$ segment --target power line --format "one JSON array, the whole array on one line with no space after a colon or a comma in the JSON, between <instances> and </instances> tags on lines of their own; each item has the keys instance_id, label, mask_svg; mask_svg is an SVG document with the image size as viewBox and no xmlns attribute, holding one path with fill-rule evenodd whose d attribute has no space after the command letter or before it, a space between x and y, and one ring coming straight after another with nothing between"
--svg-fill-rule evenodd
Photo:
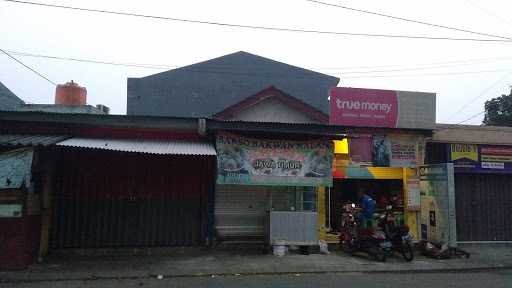
<instances>
[{"instance_id":1,"label":"power line","mask_svg":"<svg viewBox=\"0 0 512 288\"><path fill-rule=\"evenodd\" d=\"M502 60L511 60L511 57L492 57L490 58L478 58L463 60L457 60L437 62L426 63L406 64L408 65L402 64L375 65L369 66L362 66L340 67L333 67L315 68L321 70L338 70L359 69L363 69L372 68L370 69L379 68L394 67L421 66L430 65L451 64L466 63L470 64L479 63L492 62Z\"/></svg>"},{"instance_id":2,"label":"power line","mask_svg":"<svg viewBox=\"0 0 512 288\"><path fill-rule=\"evenodd\" d=\"M133 67L155 69L172 69L182 67L180 66L171 65L149 64L133 63L108 61L91 59L75 58L38 54L8 50L12 55L15 55L29 57L44 58L58 60L63 60L68 61L88 63L108 65Z\"/></svg>"},{"instance_id":3,"label":"power line","mask_svg":"<svg viewBox=\"0 0 512 288\"><path fill-rule=\"evenodd\" d=\"M48 55L6 50L12 55L27 57L46 58L46 59L59 60L106 65L122 66L139 68L158 69L174 69L186 66L155 64L150 64L119 62L105 60L89 59ZM484 60L495 59L493 58L486 59L471 59L462 61L438 62L439 63L459 63L461 64L443 65L424 67L412 67L400 69L379 70L363 71L352 71L342 72L342 74L368 74L386 72L411 71L416 70L423 70L445 68L478 64ZM211 67L214 69L203 69L185 68L190 71L211 73L215 73L217 71L221 73L228 72L238 73L234 70L228 71L233 67L227 66L219 66L217 67ZM386 77L391 76L395 77L404 76L422 76L415 74L411 75L404 74L402 75L375 75L378 77ZM457 72L447 73L450 75L460 73L464 74L473 71L467 71L465 72ZM352 67L339 67L338 70L341 71L344 69L349 69ZM324 68L317 67L309 69L324 70ZM490 72L488 71L475 71L478 73ZM415 64L418 65L432 65L427 63L428 64ZM352 78L357 78L361 75L353 76ZM388 66L374 66L377 67L390 67ZM394 67L398 67L398 65L389 65ZM351 76L347 76L346 78L350 78ZM497 59L504 59L502 58L494 58Z\"/></svg>"},{"instance_id":4,"label":"power line","mask_svg":"<svg viewBox=\"0 0 512 288\"><path fill-rule=\"evenodd\" d=\"M29 66L25 64L21 61L14 57L4 50L0 48L1 53L2 52L10 58L12 59L23 66L31 71L40 77L44 79L55 86L58 85L39 72Z\"/></svg>"},{"instance_id":5,"label":"power line","mask_svg":"<svg viewBox=\"0 0 512 288\"><path fill-rule=\"evenodd\" d=\"M453 113L452 114L446 121L450 120L459 113L468 107L472 104L478 99L483 96L493 88L500 83L512 73L508 72L501 77L483 90L475 97L471 99L463 105L460 109Z\"/></svg>"},{"instance_id":6,"label":"power line","mask_svg":"<svg viewBox=\"0 0 512 288\"><path fill-rule=\"evenodd\" d=\"M138 17L152 19L172 21L188 23L202 24L226 27L246 29L261 30L285 32L304 33L329 35L346 36L375 37L381 38L410 39L437 40L462 41L485 42L512 43L512 40L498 39L463 38L445 37L423 36L410 35L390 34L355 33L348 32L313 30L294 28L278 27L268 26L250 25L200 20L180 18L142 14L117 11L87 8L34 2L14 0L1 0L1 1L15 3L55 8L68 9L78 11L91 12L116 15Z\"/></svg>"},{"instance_id":7,"label":"power line","mask_svg":"<svg viewBox=\"0 0 512 288\"><path fill-rule=\"evenodd\" d=\"M424 70L439 69L444 68L448 68L461 66L465 66L479 64L481 63L462 63L460 64L442 65L438 65L422 67L413 67L397 69L391 69L375 70L355 71L341 72L344 74L368 74L384 72L396 72L405 71Z\"/></svg>"},{"instance_id":8,"label":"power line","mask_svg":"<svg viewBox=\"0 0 512 288\"><path fill-rule=\"evenodd\" d=\"M306 1L318 4L327 6L340 8L352 11L373 15L402 21L434 27L439 28L462 32L483 36L493 37L508 40L512 40L512 38L508 37L474 31L465 29L436 24L423 21L417 20L396 16L366 10L354 8L342 5L329 3L321 1L313 0L304 0Z\"/></svg>"},{"instance_id":9,"label":"power line","mask_svg":"<svg viewBox=\"0 0 512 288\"><path fill-rule=\"evenodd\" d=\"M496 72L510 71L510 69L504 70L506 69L498 69L494 70L470 71L452 72L440 73L436 73L414 74L407 74L385 75L366 75L368 76L361 75L355 76L341 77L344 79L367 78L389 78L410 77L436 76L459 75L468 74L493 73Z\"/></svg>"},{"instance_id":10,"label":"power line","mask_svg":"<svg viewBox=\"0 0 512 288\"><path fill-rule=\"evenodd\" d=\"M473 1L467 0L465 0L465 2L476 8L480 10L486 14L490 16L494 19L498 19L499 20L505 24L510 25L512 25L512 22L511 22L503 17L500 16L488 9L481 6L477 4Z\"/></svg>"},{"instance_id":11,"label":"power line","mask_svg":"<svg viewBox=\"0 0 512 288\"><path fill-rule=\"evenodd\" d=\"M471 120L485 113L485 111L481 111L483 112L480 112L462 121L455 124L455 125L459 125L466 122Z\"/></svg>"}]
</instances>

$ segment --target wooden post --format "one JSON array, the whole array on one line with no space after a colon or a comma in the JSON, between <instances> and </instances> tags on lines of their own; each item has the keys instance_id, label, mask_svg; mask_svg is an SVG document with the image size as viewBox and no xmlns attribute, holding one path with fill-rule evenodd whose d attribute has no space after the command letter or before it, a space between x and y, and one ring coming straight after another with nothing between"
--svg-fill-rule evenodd
<instances>
[{"instance_id":1,"label":"wooden post","mask_svg":"<svg viewBox=\"0 0 512 288\"><path fill-rule=\"evenodd\" d=\"M317 190L317 213L318 217L319 239L321 240L326 240L326 217L325 192L326 190L324 186L319 186Z\"/></svg>"},{"instance_id":2,"label":"wooden post","mask_svg":"<svg viewBox=\"0 0 512 288\"><path fill-rule=\"evenodd\" d=\"M44 160L45 160L44 167L43 185L41 193L41 234L39 251L38 260L40 262L48 255L49 245L49 228L51 224L52 209L52 205L54 172L55 168L54 161L55 153L48 152Z\"/></svg>"}]
</instances>

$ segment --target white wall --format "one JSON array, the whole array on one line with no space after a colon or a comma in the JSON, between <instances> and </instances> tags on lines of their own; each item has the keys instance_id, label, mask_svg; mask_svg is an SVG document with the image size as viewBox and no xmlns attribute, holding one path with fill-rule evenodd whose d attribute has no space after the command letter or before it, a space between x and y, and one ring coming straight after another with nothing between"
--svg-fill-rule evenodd
<instances>
[{"instance_id":1,"label":"white wall","mask_svg":"<svg viewBox=\"0 0 512 288\"><path fill-rule=\"evenodd\" d=\"M295 123L320 123L302 112L288 106L276 98L268 98L240 112L230 120L261 122Z\"/></svg>"}]
</instances>

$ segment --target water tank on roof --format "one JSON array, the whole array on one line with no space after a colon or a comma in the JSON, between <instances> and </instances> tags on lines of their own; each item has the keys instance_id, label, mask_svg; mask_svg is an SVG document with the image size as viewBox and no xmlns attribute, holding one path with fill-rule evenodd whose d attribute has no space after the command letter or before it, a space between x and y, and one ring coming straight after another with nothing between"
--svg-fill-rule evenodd
<instances>
[{"instance_id":1,"label":"water tank on roof","mask_svg":"<svg viewBox=\"0 0 512 288\"><path fill-rule=\"evenodd\" d=\"M85 87L81 87L76 83L72 81L65 84L61 84L57 85L55 97L55 104L64 105L70 105L75 106L86 105L86 99L87 91Z\"/></svg>"}]
</instances>

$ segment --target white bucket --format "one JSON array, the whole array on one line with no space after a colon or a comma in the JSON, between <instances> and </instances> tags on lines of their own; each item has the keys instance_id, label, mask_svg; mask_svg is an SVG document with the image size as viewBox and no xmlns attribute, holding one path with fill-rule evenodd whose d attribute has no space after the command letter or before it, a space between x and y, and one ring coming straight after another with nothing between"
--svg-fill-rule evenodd
<instances>
[{"instance_id":1,"label":"white bucket","mask_svg":"<svg viewBox=\"0 0 512 288\"><path fill-rule=\"evenodd\" d=\"M286 245L285 241L281 240L278 240L274 242L273 248L273 252L274 256L282 257L283 256L286 254Z\"/></svg>"}]
</instances>

